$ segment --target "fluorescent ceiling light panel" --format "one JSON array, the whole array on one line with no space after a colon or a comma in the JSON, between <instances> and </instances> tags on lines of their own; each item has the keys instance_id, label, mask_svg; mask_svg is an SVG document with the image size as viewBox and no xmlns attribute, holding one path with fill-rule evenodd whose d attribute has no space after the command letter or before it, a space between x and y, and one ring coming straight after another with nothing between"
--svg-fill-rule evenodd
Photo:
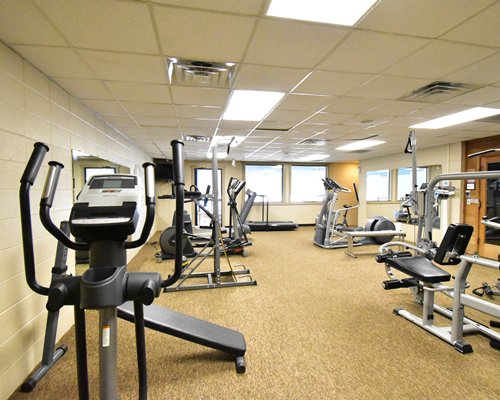
<instances>
[{"instance_id":1,"label":"fluorescent ceiling light panel","mask_svg":"<svg viewBox=\"0 0 500 400\"><path fill-rule=\"evenodd\" d=\"M244 90L234 90L232 94L228 105L226 111L223 116L224 121L225 120L260 121L270 112L283 97L284 93L279 92Z\"/></svg>"},{"instance_id":2,"label":"fluorescent ceiling light panel","mask_svg":"<svg viewBox=\"0 0 500 400\"><path fill-rule=\"evenodd\" d=\"M329 155L327 154L311 154L313 155L308 155L300 158L299 160L302 161L316 161L323 160L329 157Z\"/></svg>"},{"instance_id":3,"label":"fluorescent ceiling light panel","mask_svg":"<svg viewBox=\"0 0 500 400\"><path fill-rule=\"evenodd\" d=\"M336 148L336 150L345 151L352 151L364 149L376 146L385 143L384 141L374 140L361 140Z\"/></svg>"},{"instance_id":4,"label":"fluorescent ceiling light panel","mask_svg":"<svg viewBox=\"0 0 500 400\"><path fill-rule=\"evenodd\" d=\"M442 117L438 118L414 125L409 128L432 129L438 129L455 125L480 119L489 117L495 115L500 114L500 109L480 107L477 107L459 112Z\"/></svg>"},{"instance_id":5,"label":"fluorescent ceiling light panel","mask_svg":"<svg viewBox=\"0 0 500 400\"><path fill-rule=\"evenodd\" d=\"M377 0L272 0L266 15L278 17L324 23L352 26L370 9Z\"/></svg>"}]
</instances>

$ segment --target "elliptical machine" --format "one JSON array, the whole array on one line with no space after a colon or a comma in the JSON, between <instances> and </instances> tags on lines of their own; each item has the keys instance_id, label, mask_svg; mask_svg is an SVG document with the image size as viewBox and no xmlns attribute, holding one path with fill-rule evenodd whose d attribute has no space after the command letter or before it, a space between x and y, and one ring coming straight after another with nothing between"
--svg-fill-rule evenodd
<instances>
[{"instance_id":1,"label":"elliptical machine","mask_svg":"<svg viewBox=\"0 0 500 400\"><path fill-rule=\"evenodd\" d=\"M90 250L90 268L81 276L63 276L57 280L53 280L50 288L41 285L36 281L29 193L41 166L45 155L50 149L44 143L35 143L33 152L21 179L20 200L26 279L31 289L42 295L48 296L47 309L52 313L67 305L74 305L79 399L89 399L85 325L85 310L98 310L100 339L99 352L99 395L101 399L116 399L118 395L117 374L117 307L127 301L134 301L136 339L140 398L147 398L147 379L143 305L150 304L161 293L162 281L159 273L127 272L126 249L139 247L145 243L153 224L155 205L153 185L153 165L149 163L144 164L145 175L146 219L139 239L126 243L127 236L135 232L139 218L139 190L137 178L131 175L121 175L119 179L106 180L101 177L94 177L87 186L87 191L96 190L108 194L107 205L96 205L97 197L90 195L87 203L79 200L72 208L69 224L71 233L83 241L78 243L71 240L53 223L50 214L58 181L63 165L54 161L49 162L49 170L40 203L40 218L45 229L66 246L75 250Z\"/></svg>"},{"instance_id":2,"label":"elliptical machine","mask_svg":"<svg viewBox=\"0 0 500 400\"><path fill-rule=\"evenodd\" d=\"M72 209L69 222L71 234L82 239L82 243L73 241L53 223L50 214L58 181L63 165L57 162L51 161L40 205L40 216L43 226L64 246L77 250L90 250L90 268L81 276L62 275L53 278L50 287L44 287L36 279L30 200L30 192L49 147L37 142L21 179L20 194L21 218L26 280L31 289L37 293L48 297L47 308L49 312L55 312L65 305L74 305L78 387L79 399L89 399L86 340L85 310L99 310L99 399L118 399L117 376L117 316L135 323L140 400L147 399L147 376L144 326L148 327L177 337L225 352L235 357L237 371L241 373L246 371L243 356L246 350L245 338L238 332L163 308L151 305L144 310L143 305L150 305L163 288L177 282L182 271L182 227L184 182L183 173L182 142L173 141L174 168L177 218L175 272L164 281L159 273L127 272L126 250L143 245L147 239L154 221L155 202L153 164L144 163L145 177L146 218L139 240L126 241L127 236L135 233L140 213L139 200L140 192L136 176L130 175L95 176L85 187Z\"/></svg>"}]
</instances>

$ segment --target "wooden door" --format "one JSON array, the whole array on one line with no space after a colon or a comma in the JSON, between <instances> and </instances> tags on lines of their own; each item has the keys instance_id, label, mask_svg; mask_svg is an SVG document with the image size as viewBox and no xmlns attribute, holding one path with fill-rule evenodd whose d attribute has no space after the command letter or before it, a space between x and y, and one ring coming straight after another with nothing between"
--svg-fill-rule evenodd
<instances>
[{"instance_id":1,"label":"wooden door","mask_svg":"<svg viewBox=\"0 0 500 400\"><path fill-rule=\"evenodd\" d=\"M495 222L500 223L500 179L480 180L480 194L479 219L485 216L489 219L496 218ZM479 225L479 254L489 258L498 259L500 252L500 231L491 228L487 228L482 224ZM481 156L481 171L487 171L500 170L500 155Z\"/></svg>"}]
</instances>

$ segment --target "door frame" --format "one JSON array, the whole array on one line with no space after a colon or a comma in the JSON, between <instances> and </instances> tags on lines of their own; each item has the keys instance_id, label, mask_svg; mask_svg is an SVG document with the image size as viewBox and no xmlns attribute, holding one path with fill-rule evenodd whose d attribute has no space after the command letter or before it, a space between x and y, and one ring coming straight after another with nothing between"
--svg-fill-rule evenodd
<instances>
[{"instance_id":1,"label":"door frame","mask_svg":"<svg viewBox=\"0 0 500 400\"><path fill-rule=\"evenodd\" d=\"M486 243L485 232L486 228L483 224L479 223L478 250L479 255L490 258L497 259L500 252L500 246ZM478 220L481 221L483 216L486 215L487 193L487 179L482 179L479 184L480 192L480 205L478 208ZM480 156L480 167L481 171L488 171L487 164L494 162L500 162L500 155L496 154L489 155Z\"/></svg>"}]
</instances>

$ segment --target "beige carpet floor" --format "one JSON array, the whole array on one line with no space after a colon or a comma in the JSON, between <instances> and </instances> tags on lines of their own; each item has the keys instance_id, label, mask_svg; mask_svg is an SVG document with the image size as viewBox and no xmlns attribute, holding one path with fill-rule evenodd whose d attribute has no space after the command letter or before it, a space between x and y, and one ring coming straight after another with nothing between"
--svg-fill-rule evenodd
<instances>
[{"instance_id":1,"label":"beige carpet floor","mask_svg":"<svg viewBox=\"0 0 500 400\"><path fill-rule=\"evenodd\" d=\"M302 228L294 232L258 232L251 234L255 245L248 248L248 257L231 256L232 264L244 263L258 282L257 286L162 294L155 303L241 331L245 335L248 348L246 357L247 373L240 375L236 374L232 360L215 351L152 331L146 332L149 374L149 399L464 399L500 399L500 351L490 348L488 339L475 335L467 338L474 348L473 354L463 355L444 342L405 320L392 314L393 307L401 307L420 312L407 289L384 291L380 284L386 277L383 265L375 263L373 256L363 256L355 259L345 256L343 250L326 250L312 245L313 228ZM77 399L74 359L74 337L71 331L61 339L70 346L70 351L31 394L16 393L10 399ZM119 385L121 399L137 399L137 379L133 325L119 321ZM173 261L154 262L154 246L146 246L130 264L130 270L158 270L165 276L171 271ZM97 399L96 313L88 313L88 344L92 397ZM471 287L478 287L482 281L495 282L500 276L498 271L475 267L470 277ZM490 319L472 311L468 315L485 323ZM209 258L205 267L210 270L212 262ZM441 304L450 305L446 298Z\"/></svg>"}]
</instances>

